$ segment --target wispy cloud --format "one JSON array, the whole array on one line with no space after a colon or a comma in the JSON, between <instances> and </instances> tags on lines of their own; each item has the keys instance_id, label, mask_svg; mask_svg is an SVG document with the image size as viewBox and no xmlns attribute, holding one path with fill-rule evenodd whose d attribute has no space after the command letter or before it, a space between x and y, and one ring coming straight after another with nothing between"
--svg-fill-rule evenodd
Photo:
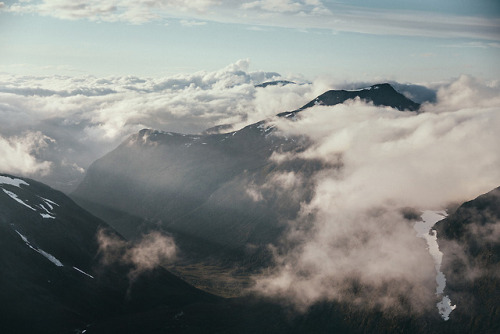
<instances>
[{"instance_id":1,"label":"wispy cloud","mask_svg":"<svg viewBox=\"0 0 500 334\"><path fill-rule=\"evenodd\" d=\"M99 230L96 236L99 246L99 254L103 265L109 265L115 263L133 266L128 275L131 282L143 273L154 269L159 266L167 264L174 260L177 252L177 248L174 239L170 236L155 232L143 235L140 239L134 242L128 242L105 230Z\"/></svg>"},{"instance_id":2,"label":"wispy cloud","mask_svg":"<svg viewBox=\"0 0 500 334\"><path fill-rule=\"evenodd\" d=\"M65 0L51 1L44 0L35 2L17 2L9 6L5 5L2 10L15 13L27 13L54 17L62 19L87 19L92 21L125 22L140 24L153 21L174 18L190 21L211 21L258 26L273 26L297 29L327 29L333 31L354 32L366 34L413 36L481 39L485 40L500 41L500 22L498 18L493 18L439 14L428 12L368 8L359 6L349 6L337 3L314 0L261 0L238 2L231 0L205 0L189 1L185 0L167 1L132 1L126 0L82 1Z\"/></svg>"},{"instance_id":3,"label":"wispy cloud","mask_svg":"<svg viewBox=\"0 0 500 334\"><path fill-rule=\"evenodd\" d=\"M187 12L202 13L219 4L220 2L216 0L201 0L191 1L187 0L157 1L141 0L137 1L121 0L61 0L53 1L44 0L40 1L20 1L5 8L12 13L34 13L40 15L72 20L81 19L87 19L94 21L119 22L119 21L137 24L158 20L168 16Z\"/></svg>"},{"instance_id":4,"label":"wispy cloud","mask_svg":"<svg viewBox=\"0 0 500 334\"><path fill-rule=\"evenodd\" d=\"M246 2L241 5L241 9L257 9L266 12L288 13L313 14L326 14L331 12L323 5L321 1L315 0L295 1L297 0L258 0L256 1Z\"/></svg>"},{"instance_id":5,"label":"wispy cloud","mask_svg":"<svg viewBox=\"0 0 500 334\"><path fill-rule=\"evenodd\" d=\"M207 24L208 23L203 21L187 20L181 20L180 23L182 25L188 27L202 26Z\"/></svg>"},{"instance_id":6,"label":"wispy cloud","mask_svg":"<svg viewBox=\"0 0 500 334\"><path fill-rule=\"evenodd\" d=\"M9 137L3 137L0 133L0 172L6 172L15 174L30 175L45 175L50 172L51 162L39 158L41 151L45 149L49 144L54 141L53 139L38 132L26 132L21 135Z\"/></svg>"},{"instance_id":7,"label":"wispy cloud","mask_svg":"<svg viewBox=\"0 0 500 334\"><path fill-rule=\"evenodd\" d=\"M482 49L491 48L500 48L500 43L496 42L489 42L476 41L472 42L466 42L460 43L448 44L442 45L442 47L461 48L484 48Z\"/></svg>"}]
</instances>

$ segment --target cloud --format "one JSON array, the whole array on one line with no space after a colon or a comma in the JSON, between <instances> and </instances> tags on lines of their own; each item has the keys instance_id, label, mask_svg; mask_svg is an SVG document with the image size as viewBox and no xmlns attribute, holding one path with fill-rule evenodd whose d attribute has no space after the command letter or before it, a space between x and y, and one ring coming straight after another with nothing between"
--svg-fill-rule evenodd
<instances>
[{"instance_id":1,"label":"cloud","mask_svg":"<svg viewBox=\"0 0 500 334\"><path fill-rule=\"evenodd\" d=\"M41 151L47 147L49 143L54 141L49 137L44 135L40 132L26 132L20 136L6 137L2 137L0 134L0 172L30 176L37 175L42 176L47 174L50 172L51 162L41 160L37 157Z\"/></svg>"},{"instance_id":2,"label":"cloud","mask_svg":"<svg viewBox=\"0 0 500 334\"><path fill-rule=\"evenodd\" d=\"M259 1L246 2L241 5L241 8L246 9L260 9L268 12L291 13L329 13L329 11L324 7L320 1L314 0L297 1L291 0L257 0Z\"/></svg>"},{"instance_id":3,"label":"cloud","mask_svg":"<svg viewBox=\"0 0 500 334\"><path fill-rule=\"evenodd\" d=\"M44 172L37 176L39 180L66 192L72 191L82 179L84 170L95 160L112 150L130 135L144 128L150 128L181 133L199 133L209 128L223 124L230 124L223 129L228 132L288 110L295 110L327 90L337 88L359 88L373 83L361 83L355 84L321 78L312 83L302 84L300 79L284 78L275 72L250 71L250 62L245 58L216 71L203 71L160 78L145 78L129 76L99 78L91 76L76 77L60 76L45 76L37 77L0 74L0 136L10 139L33 129L54 140L35 158L40 162L46 161L51 167L39 169ZM424 101L436 91L422 86L402 85L398 88L406 94ZM254 87L260 83L277 79L289 79L300 83L294 85ZM473 87L475 79L461 79L472 80L469 86ZM453 89L452 84L441 89ZM470 96L464 96L462 100L467 101Z\"/></svg>"},{"instance_id":4,"label":"cloud","mask_svg":"<svg viewBox=\"0 0 500 334\"><path fill-rule=\"evenodd\" d=\"M328 300L353 303L359 306L401 312L421 312L435 308L436 271L424 241L418 238L411 222L404 218L404 208L427 209L441 209L451 202L463 202L500 185L500 152L497 147L500 116L499 84L485 82L469 77L461 77L439 89L436 104L425 104L425 113L400 112L390 108L378 107L358 101L332 107L317 106L298 115L295 123L279 118L272 122L284 136L305 136L313 142L305 151L293 154L274 155L274 161L283 163L300 159L340 162L313 175L309 181L314 187L314 196L310 201L302 203L299 217L290 223L287 235L274 249L276 266L267 273L256 277L255 289L263 294L292 300L299 309L304 309L319 301Z\"/></svg>"},{"instance_id":5,"label":"cloud","mask_svg":"<svg viewBox=\"0 0 500 334\"><path fill-rule=\"evenodd\" d=\"M424 106L424 110L428 110L432 112L438 112L461 109L472 108L486 108L491 107L496 108L500 103L500 96L498 95L500 82L496 81L488 82L482 82L478 79L467 75L462 75L456 80L446 85L444 85L437 91L437 99L441 102L436 105L430 104Z\"/></svg>"},{"instance_id":6,"label":"cloud","mask_svg":"<svg viewBox=\"0 0 500 334\"><path fill-rule=\"evenodd\" d=\"M184 133L198 133L216 125L229 124L237 128L256 122L280 112L285 108L294 109L313 97L309 85L290 85L283 87L255 88L256 84L280 78L278 73L249 70L249 60L240 60L219 70L192 73L160 78L142 78L131 76L101 78L90 76L77 77L55 76L34 77L0 74L0 135L4 138L17 138L20 134L33 129L55 140L52 144L44 148L40 162L46 161L52 168L42 168L44 176L39 180L64 191L71 191L82 178L82 169L86 169L93 161L115 148L128 136L144 128L154 128L160 130ZM24 146L23 152L29 152L29 146ZM18 170L10 166L13 172Z\"/></svg>"},{"instance_id":7,"label":"cloud","mask_svg":"<svg viewBox=\"0 0 500 334\"><path fill-rule=\"evenodd\" d=\"M475 41L473 42L468 42L452 44L443 45L443 47L462 48L484 48L482 49L491 48L500 48L500 43L496 42L489 42Z\"/></svg>"},{"instance_id":8,"label":"cloud","mask_svg":"<svg viewBox=\"0 0 500 334\"><path fill-rule=\"evenodd\" d=\"M115 263L132 266L131 271L127 274L132 283L139 275L145 272L150 271L159 266L172 262L176 256L177 249L173 238L162 234L158 232L154 232L143 235L141 239L135 242L126 241L104 230L99 230L97 237L99 245L99 253L101 257L101 261L103 265L109 265Z\"/></svg>"},{"instance_id":9,"label":"cloud","mask_svg":"<svg viewBox=\"0 0 500 334\"><path fill-rule=\"evenodd\" d=\"M188 27L202 26L207 24L207 22L202 21L186 20L182 20L180 21L181 25Z\"/></svg>"},{"instance_id":10,"label":"cloud","mask_svg":"<svg viewBox=\"0 0 500 334\"><path fill-rule=\"evenodd\" d=\"M26 2L20 1L8 7L8 11L16 13L35 13L44 16L50 16L62 19L74 20L81 19L87 19L93 21L120 22L119 21L137 24L163 19L169 15L166 14L175 15L191 11L194 13L202 13L219 4L219 1L213 0L196 0L192 1L184 0L155 1L143 0L136 1L122 0L70 0L59 0L53 1L43 0L35 2Z\"/></svg>"},{"instance_id":11,"label":"cloud","mask_svg":"<svg viewBox=\"0 0 500 334\"><path fill-rule=\"evenodd\" d=\"M324 29L340 32L353 32L367 34L459 38L469 38L479 40L500 41L499 31L500 25L497 18L452 15L406 10L377 9L359 5L346 5L339 3L314 0L258 0L242 2L231 0L179 0L163 1L98 0L87 1L61 0L53 1L43 0L34 2L17 2L9 6L4 6L3 11L22 14L34 14L72 20L85 19L92 21L123 22L139 24L155 21L163 21L173 18L190 21L205 21L263 26L267 27L271 26L295 29Z\"/></svg>"}]
</instances>

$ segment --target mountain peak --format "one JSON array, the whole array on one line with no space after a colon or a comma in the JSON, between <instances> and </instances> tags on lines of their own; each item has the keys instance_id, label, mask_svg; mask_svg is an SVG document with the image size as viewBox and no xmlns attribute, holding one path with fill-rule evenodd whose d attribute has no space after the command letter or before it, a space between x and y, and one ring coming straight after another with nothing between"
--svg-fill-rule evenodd
<instances>
[{"instance_id":1,"label":"mountain peak","mask_svg":"<svg viewBox=\"0 0 500 334\"><path fill-rule=\"evenodd\" d=\"M308 103L299 109L299 111L318 105L332 106L337 104L341 104L348 100L358 98L372 103L377 106L388 106L402 111L406 110L413 111L417 111L421 105L414 102L395 90L389 83L380 83L368 87L352 90L329 90Z\"/></svg>"}]
</instances>

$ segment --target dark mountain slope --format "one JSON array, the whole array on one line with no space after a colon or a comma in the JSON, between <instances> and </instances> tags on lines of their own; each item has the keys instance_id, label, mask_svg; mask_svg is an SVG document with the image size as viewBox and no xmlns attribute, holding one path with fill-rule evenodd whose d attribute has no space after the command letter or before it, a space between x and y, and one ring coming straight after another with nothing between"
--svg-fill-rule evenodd
<instances>
[{"instance_id":1,"label":"dark mountain slope","mask_svg":"<svg viewBox=\"0 0 500 334\"><path fill-rule=\"evenodd\" d=\"M302 107L298 110L302 110L317 105L321 105L332 106L337 104L341 104L350 99L359 98L368 102L372 102L375 106L389 106L402 111L404 110L417 111L421 105L412 101L398 92L388 83L384 83L371 86L363 89L355 90L331 90L324 93Z\"/></svg>"},{"instance_id":2,"label":"dark mountain slope","mask_svg":"<svg viewBox=\"0 0 500 334\"><path fill-rule=\"evenodd\" d=\"M462 205L457 211L437 224L439 245L444 253L444 267L448 284L446 292L458 307L451 313L450 320L444 322L434 307L421 315L400 314L356 307L349 305L349 300L344 303L328 302L318 303L304 313L296 313L284 306L267 301L247 297L229 300L215 305L201 303L184 308L182 314L178 314L177 323L167 329L171 333L254 333L261 332L284 333L488 333L497 333L499 324L498 267L499 244L498 233L500 198L500 187L490 192ZM131 315L125 319L111 319L89 328L89 333L162 333L167 327L159 329L158 324L163 322L164 313L156 311ZM464 257L457 258L456 244L466 248L467 263L463 262ZM474 280L467 279L465 270L475 269ZM486 234L479 232L478 227L485 228ZM454 261L461 261L456 267Z\"/></svg>"},{"instance_id":3,"label":"dark mountain slope","mask_svg":"<svg viewBox=\"0 0 500 334\"><path fill-rule=\"evenodd\" d=\"M175 311L187 304L198 302L213 302L219 299L194 288L162 268L157 268L138 277L132 284L127 275L135 268L129 264L118 263L102 266L96 234L100 228L110 229L105 223L79 207L65 195L33 180L19 178L8 175L0 175L0 315L0 333L72 333L102 319L150 310L157 307L167 307ZM110 236L121 239L116 233L109 231Z\"/></svg>"},{"instance_id":4,"label":"dark mountain slope","mask_svg":"<svg viewBox=\"0 0 500 334\"><path fill-rule=\"evenodd\" d=\"M241 247L248 242L266 243L276 236L275 227L280 215L293 215L298 203L289 203L295 210L277 210L279 197L269 203L254 200L247 194L247 185L254 183L263 184L272 172L277 172L277 165L268 160L274 151L299 150L305 145L295 140L287 140L273 135L273 129L261 122L230 134L201 136L185 135L148 130L143 130L132 136L115 150L97 161L90 167L83 182L72 196L84 206L91 202L130 214L167 227L171 230L187 233L229 246ZM306 162L298 162L292 167L298 171L306 166ZM226 229L227 225L233 226L233 231ZM265 229L257 231L258 224ZM115 226L119 231L121 226Z\"/></svg>"},{"instance_id":5,"label":"dark mountain slope","mask_svg":"<svg viewBox=\"0 0 500 334\"><path fill-rule=\"evenodd\" d=\"M61 193L32 180L0 174L0 263L2 270L0 277L0 315L0 332L5 333L258 333L264 332L275 333L369 333L392 332L417 333L430 332L443 333L494 332L498 313L483 313L481 318L452 317L445 323L436 312L419 315L384 314L376 310L369 310L336 303L320 303L301 315L284 306L265 300L249 297L228 300L208 295L181 281L162 268L149 271L140 276L131 284L127 276L131 268L126 265L118 264L103 267L99 262L98 246L93 235L106 224L81 209ZM477 221L481 227L494 222L498 217L498 191L472 202L473 216L485 218ZM487 305L499 306L493 290ZM479 289L480 293L473 296L480 302L485 300ZM497 259L486 265L497 265Z\"/></svg>"}]
</instances>

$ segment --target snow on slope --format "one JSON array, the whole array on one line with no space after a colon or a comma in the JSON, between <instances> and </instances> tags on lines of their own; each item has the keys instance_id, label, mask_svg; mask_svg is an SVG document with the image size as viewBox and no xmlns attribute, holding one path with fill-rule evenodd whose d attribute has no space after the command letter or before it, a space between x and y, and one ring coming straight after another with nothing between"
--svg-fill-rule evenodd
<instances>
[{"instance_id":1,"label":"snow on slope","mask_svg":"<svg viewBox=\"0 0 500 334\"><path fill-rule=\"evenodd\" d=\"M25 243L26 245L35 251L39 253L45 257L54 264L59 267L62 267L63 265L57 258L50 254L46 252L41 249L34 247L29 241L26 236L25 236L21 233L19 231L15 230L15 231L21 238Z\"/></svg>"},{"instance_id":2,"label":"snow on slope","mask_svg":"<svg viewBox=\"0 0 500 334\"><path fill-rule=\"evenodd\" d=\"M21 189L21 185L25 186L29 186L29 184L23 180L0 175L0 186L5 194L6 194L15 201L31 210L39 213L43 219L55 219L55 215L53 212L54 206L60 206L56 203L48 199L38 196L42 201L44 203L39 203L33 206L28 204L25 200L21 199L19 195L10 190L6 190L2 185L8 185L16 187ZM38 208L34 208L34 206ZM42 212L38 211L41 210Z\"/></svg>"},{"instance_id":3,"label":"snow on slope","mask_svg":"<svg viewBox=\"0 0 500 334\"><path fill-rule=\"evenodd\" d=\"M4 188L4 185L16 187L22 190L21 186L26 187L30 187L30 184L21 179L0 175L0 189L12 199L16 202L41 215L42 218L49 219L56 219L55 214L53 211L56 206L59 207L59 204L47 198L35 194L40 201L37 204L32 201L28 204L28 200L23 198L23 192L16 194L14 189L10 187L10 191ZM18 230L14 228L14 230L28 247L43 256L55 265L59 267L64 267L63 263L53 255L36 246L28 240L28 238ZM94 277L86 272L74 266L71 267L78 272L93 279ZM16 225L11 224L12 226Z\"/></svg>"},{"instance_id":4,"label":"snow on slope","mask_svg":"<svg viewBox=\"0 0 500 334\"><path fill-rule=\"evenodd\" d=\"M443 296L444 291L446 284L446 279L444 274L440 270L443 254L439 249L437 241L437 231L432 228L436 223L446 217L447 215L445 211L435 211L425 210L421 216L422 220L415 223L414 228L417 232L418 237L424 238L427 242L429 252L434 260L437 273L436 280L437 284L436 293L440 298L442 295L442 300L436 304L441 317L446 321L449 320L449 316L456 306L451 304L451 301L448 296Z\"/></svg>"}]
</instances>

